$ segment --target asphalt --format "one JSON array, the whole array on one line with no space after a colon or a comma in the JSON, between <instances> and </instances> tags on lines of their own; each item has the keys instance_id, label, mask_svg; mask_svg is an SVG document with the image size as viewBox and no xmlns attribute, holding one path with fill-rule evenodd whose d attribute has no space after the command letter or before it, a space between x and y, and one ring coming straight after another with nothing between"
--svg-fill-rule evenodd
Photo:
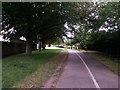
<instances>
[{"instance_id":1,"label":"asphalt","mask_svg":"<svg viewBox=\"0 0 120 90\"><path fill-rule=\"evenodd\" d=\"M101 90L105 89L112 90L119 90L116 88L119 88L119 84L118 79L119 77L110 70L108 68L98 61L89 56L74 50L68 50L69 54L67 60L67 65L66 65L62 74L57 83L56 88L88 88L92 90L93 90L97 88L101 88Z\"/></svg>"}]
</instances>

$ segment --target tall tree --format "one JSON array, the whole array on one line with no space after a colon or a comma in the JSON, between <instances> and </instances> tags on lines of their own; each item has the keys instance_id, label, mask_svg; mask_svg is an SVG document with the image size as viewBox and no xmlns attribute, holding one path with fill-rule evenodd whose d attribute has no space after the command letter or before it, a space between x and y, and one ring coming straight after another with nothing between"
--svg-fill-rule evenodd
<instances>
[{"instance_id":1,"label":"tall tree","mask_svg":"<svg viewBox=\"0 0 120 90\"><path fill-rule=\"evenodd\" d=\"M57 3L43 2L37 3L33 2L29 2L13 3L9 2L9 3L4 2L6 3L3 3L3 8L2 6L3 12L3 17L2 24L3 28L2 28L4 32L4 38L7 38L11 40L14 38L20 39L19 38L22 36L26 38L26 43L27 41L26 48L26 52L27 54L31 54L31 44L35 42L39 42L40 41L45 42L47 39L57 37L61 37L62 34L64 30L63 27L65 22L70 22L72 23L74 21L73 16L74 12L71 12L71 10L75 11L74 10L75 7L70 8L71 4L73 6L76 4L72 3ZM10 30L11 29L13 30Z\"/></svg>"}]
</instances>

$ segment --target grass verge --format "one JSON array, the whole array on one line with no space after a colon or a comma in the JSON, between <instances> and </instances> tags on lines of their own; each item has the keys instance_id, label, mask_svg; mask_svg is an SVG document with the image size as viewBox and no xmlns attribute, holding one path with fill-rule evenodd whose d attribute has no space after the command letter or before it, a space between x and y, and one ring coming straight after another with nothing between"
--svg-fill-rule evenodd
<instances>
[{"instance_id":1,"label":"grass verge","mask_svg":"<svg viewBox=\"0 0 120 90\"><path fill-rule=\"evenodd\" d=\"M67 63L68 54L69 54L67 50L64 50L64 53L63 53L59 56L58 61L60 61L59 64L54 72L50 78L51 79L49 79L43 84L43 88L56 88L57 83L59 79L62 74L62 73L64 70L64 68Z\"/></svg>"},{"instance_id":2,"label":"grass verge","mask_svg":"<svg viewBox=\"0 0 120 90\"><path fill-rule=\"evenodd\" d=\"M119 75L120 75L120 70L119 72L120 68L119 66L120 62L120 59L118 58L114 58L101 52L89 50L80 50L80 52L82 52L86 54L91 56L97 60L98 60L103 64L106 66L115 73Z\"/></svg>"},{"instance_id":3,"label":"grass verge","mask_svg":"<svg viewBox=\"0 0 120 90\"><path fill-rule=\"evenodd\" d=\"M66 51L67 50L62 50L61 54L58 55L58 56L51 58L49 62L43 65L35 72L27 77L23 80L16 86L13 87L17 88L23 88L21 87L28 88L39 88L43 87L46 82L53 74L60 63L63 62L63 55Z\"/></svg>"},{"instance_id":4,"label":"grass verge","mask_svg":"<svg viewBox=\"0 0 120 90\"><path fill-rule=\"evenodd\" d=\"M39 80L39 82L43 82L50 74L51 73L54 71L56 66L57 66L57 60L55 60L51 59L56 56L60 56L59 55L62 50L63 49L49 49L45 50L41 52L34 51L32 55L30 56L26 56L24 53L22 54L11 56L3 59L2 66L2 87L4 88L15 87L19 87L24 88L28 86L28 87L32 87L30 83L32 83L32 82L36 84L37 84ZM41 78L37 78L37 79L33 77L33 81L29 81L29 77L31 77L31 75L35 76L36 78L39 72L40 73L39 76ZM27 85L24 83L28 80L29 82L28 85ZM54 62L55 61L56 61L56 63ZM38 72L35 71L40 71Z\"/></svg>"}]
</instances>

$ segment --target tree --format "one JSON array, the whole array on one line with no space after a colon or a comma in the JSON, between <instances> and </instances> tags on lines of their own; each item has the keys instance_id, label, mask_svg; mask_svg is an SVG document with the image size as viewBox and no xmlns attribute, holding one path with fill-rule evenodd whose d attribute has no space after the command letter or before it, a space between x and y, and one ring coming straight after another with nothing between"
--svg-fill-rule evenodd
<instances>
[{"instance_id":1,"label":"tree","mask_svg":"<svg viewBox=\"0 0 120 90\"><path fill-rule=\"evenodd\" d=\"M71 4L73 6L76 4L72 3L56 3L44 2L40 3L30 2L13 3L9 2L10 3L3 3L3 10L2 17L3 15L2 25L4 33L4 38L10 39L11 40L15 38L18 39L22 36L26 38L26 52L29 56L30 55L32 51L31 50L31 44L37 42L41 42L45 43L47 39L57 37L61 37L61 34L62 36L64 30L63 27L65 22L73 23L74 19L72 19L73 17L74 12L71 12L72 9L73 11L75 7L70 8ZM12 31L10 30L11 28L12 30Z\"/></svg>"},{"instance_id":2,"label":"tree","mask_svg":"<svg viewBox=\"0 0 120 90\"><path fill-rule=\"evenodd\" d=\"M87 7L87 9L85 13L85 18L83 18L83 22L79 22L80 27L78 31L76 31L76 37L79 42L84 45L88 47L88 49L93 49L103 51L111 54L117 56L119 56L120 47L119 43L120 37L120 26L119 24L120 20L119 16L120 17L119 11L120 11L119 7L120 3L118 2L103 2L101 3L96 3L96 5L92 6L92 5L88 8L92 7L90 11Z\"/></svg>"},{"instance_id":3,"label":"tree","mask_svg":"<svg viewBox=\"0 0 120 90\"><path fill-rule=\"evenodd\" d=\"M4 36L4 37L9 39L11 40L15 38L16 36L18 39L22 36L26 38L26 52L29 56L31 53L31 45L36 39L35 34L36 36L36 31L32 29L34 29L34 22L33 22L35 18L34 17L35 13L36 15L34 8L33 9L34 5L33 3L3 3L3 19L2 23L4 32L6 32ZM13 29L11 32L10 29L11 29L13 28Z\"/></svg>"}]
</instances>

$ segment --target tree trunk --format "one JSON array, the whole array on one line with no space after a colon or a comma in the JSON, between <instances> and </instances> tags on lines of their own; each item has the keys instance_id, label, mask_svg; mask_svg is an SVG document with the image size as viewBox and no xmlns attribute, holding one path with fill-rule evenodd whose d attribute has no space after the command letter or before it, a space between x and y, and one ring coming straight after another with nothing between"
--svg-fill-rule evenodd
<instances>
[{"instance_id":1,"label":"tree trunk","mask_svg":"<svg viewBox=\"0 0 120 90\"><path fill-rule=\"evenodd\" d=\"M31 45L32 44L28 43L26 45L26 53L27 55L31 55L32 53Z\"/></svg>"},{"instance_id":2,"label":"tree trunk","mask_svg":"<svg viewBox=\"0 0 120 90\"><path fill-rule=\"evenodd\" d=\"M51 47L51 44L49 42L48 47Z\"/></svg>"},{"instance_id":3,"label":"tree trunk","mask_svg":"<svg viewBox=\"0 0 120 90\"><path fill-rule=\"evenodd\" d=\"M42 43L42 47L44 51L45 49L45 45L46 47L45 43Z\"/></svg>"},{"instance_id":4,"label":"tree trunk","mask_svg":"<svg viewBox=\"0 0 120 90\"><path fill-rule=\"evenodd\" d=\"M42 44L39 40L38 45L38 51L40 52L42 49Z\"/></svg>"},{"instance_id":5,"label":"tree trunk","mask_svg":"<svg viewBox=\"0 0 120 90\"><path fill-rule=\"evenodd\" d=\"M71 48L72 50L72 46L71 44Z\"/></svg>"}]
</instances>

